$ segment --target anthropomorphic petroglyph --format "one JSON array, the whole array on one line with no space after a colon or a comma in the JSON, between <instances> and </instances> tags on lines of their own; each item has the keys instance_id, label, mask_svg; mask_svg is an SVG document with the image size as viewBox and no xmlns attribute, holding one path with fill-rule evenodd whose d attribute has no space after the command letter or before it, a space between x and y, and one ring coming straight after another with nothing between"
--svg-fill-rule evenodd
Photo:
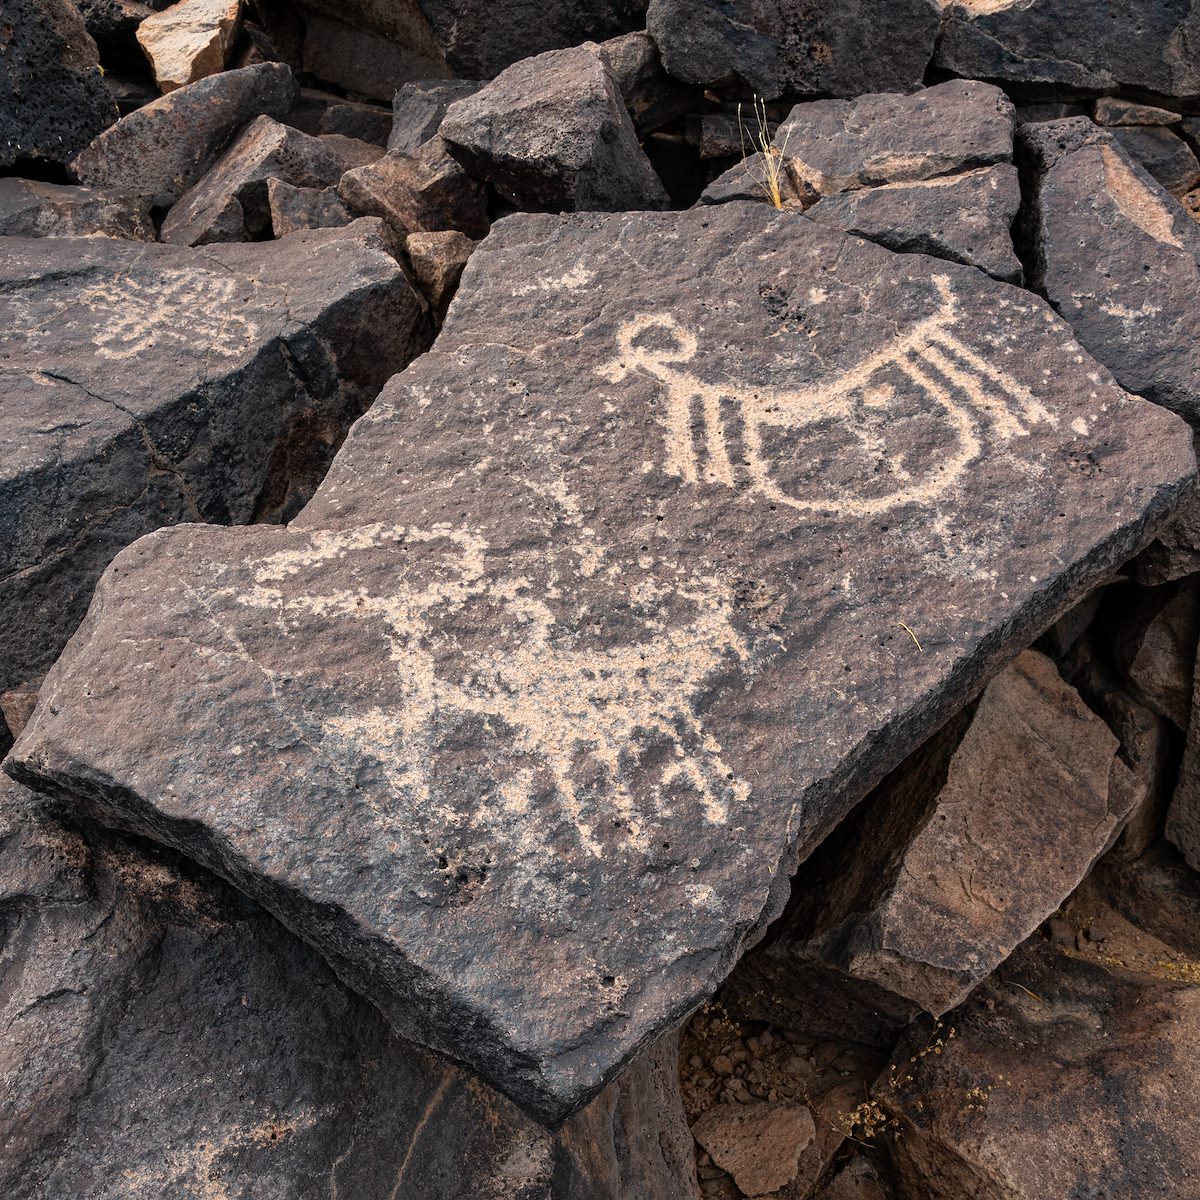
<instances>
[{"instance_id":1,"label":"anthropomorphic petroglyph","mask_svg":"<svg viewBox=\"0 0 1200 1200\"><path fill-rule=\"evenodd\" d=\"M665 470L689 482L714 481L731 488L744 485L773 502L804 511L864 515L882 512L908 502L932 502L954 485L970 465L982 456L988 436L1005 441L1028 433L1030 425L1054 420L1028 388L972 350L954 329L962 317L947 276L932 277L940 303L935 312L850 369L808 387L785 389L709 381L682 368L699 353L697 338L668 314L641 315L623 324L617 334L618 356L600 372L608 381L619 382L635 371L651 376L662 385L666 401L661 419L666 439ZM763 443L772 430L797 431L834 424L854 438L865 458L885 468L888 482L880 494L826 496L796 494L777 483L777 465ZM912 472L888 449L884 435L898 390L889 376L916 390L944 428L951 448L919 472Z\"/></svg>"},{"instance_id":2,"label":"anthropomorphic petroglyph","mask_svg":"<svg viewBox=\"0 0 1200 1200\"><path fill-rule=\"evenodd\" d=\"M326 718L318 737L337 759L376 758L400 806L376 816L392 825L399 811L451 818L461 796L439 796L433 776L441 745L462 721L482 721L505 751L495 798L482 798L477 825L495 836L495 801L514 816L527 810L533 796L552 790L587 854L599 855L606 839L641 848L645 818L679 803L695 803L708 823L723 824L747 790L723 760L721 748L696 713L695 703L714 674L747 666L752 650L734 624L729 590L716 579L664 570L666 579L647 577L634 587L626 608L635 615L610 644L589 645L587 636L558 622L547 589L516 573L497 579L486 571L487 546L473 532L441 526L429 531L374 526L337 533L314 533L303 549L279 552L255 565L256 588L229 594L238 603L273 612L284 622L302 614L376 623L390 648L399 699ZM368 588L344 587L346 572L331 570L323 587L325 563L353 569L356 554L378 557L380 548L398 544L440 543L444 548L417 569L386 572L387 595ZM659 764L648 799L630 787L631 765L648 750ZM449 630L474 627L477 618L502 635L485 650L459 640ZM311 576L300 594L282 584L299 569ZM239 642L232 651L249 656Z\"/></svg>"}]
</instances>

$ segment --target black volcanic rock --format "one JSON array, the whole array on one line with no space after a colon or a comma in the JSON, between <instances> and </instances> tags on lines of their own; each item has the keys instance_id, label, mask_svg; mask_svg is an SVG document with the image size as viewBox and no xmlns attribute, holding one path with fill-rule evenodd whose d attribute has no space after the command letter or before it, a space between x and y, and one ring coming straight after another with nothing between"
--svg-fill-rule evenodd
<instances>
[{"instance_id":1,"label":"black volcanic rock","mask_svg":"<svg viewBox=\"0 0 1200 1200\"><path fill-rule=\"evenodd\" d=\"M1041 300L960 265L891 252L764 205L729 204L684 212L510 216L474 251L436 347L394 380L347 440L315 498L288 527L163 529L124 551L103 579L83 626L47 679L38 710L6 761L9 771L98 817L160 839L224 875L324 952L341 976L383 1008L399 1032L465 1061L543 1122L555 1123L592 1097L651 1039L705 999L784 906L793 871L868 790L1081 595L1148 540L1196 475L1190 430L1171 413L1122 393Z\"/></svg>"},{"instance_id":2,"label":"black volcanic rock","mask_svg":"<svg viewBox=\"0 0 1200 1200\"><path fill-rule=\"evenodd\" d=\"M6 0L0 16L0 169L28 159L64 164L119 115L102 77L97 49L76 6L68 0Z\"/></svg>"},{"instance_id":3,"label":"black volcanic rock","mask_svg":"<svg viewBox=\"0 0 1200 1200\"><path fill-rule=\"evenodd\" d=\"M396 91L393 100L392 126L387 142L387 150L411 155L436 135L450 105L455 101L474 94L483 84L467 80L434 79L407 83Z\"/></svg>"},{"instance_id":4,"label":"black volcanic rock","mask_svg":"<svg viewBox=\"0 0 1200 1200\"><path fill-rule=\"evenodd\" d=\"M262 246L214 247L203 252L109 239L5 239L0 244L0 327L5 329L6 355L0 362L5 401L0 428L0 525L0 690L43 673L83 616L95 580L119 549L155 527L190 520L241 522L290 516L311 493L348 425L419 346L423 306L378 238L378 223L366 220L344 230L305 234Z\"/></svg>"},{"instance_id":5,"label":"black volcanic rock","mask_svg":"<svg viewBox=\"0 0 1200 1200\"><path fill-rule=\"evenodd\" d=\"M869 92L913 90L920 87L933 54L940 13L939 0L890 0L885 5L864 0L667 0L649 0L646 27L657 44L667 71L682 81L750 98L751 93L768 100L784 95L852 96Z\"/></svg>"},{"instance_id":6,"label":"black volcanic rock","mask_svg":"<svg viewBox=\"0 0 1200 1200\"><path fill-rule=\"evenodd\" d=\"M114 187L152 192L156 206L165 207L173 203L208 171L221 151L244 126L260 115L283 120L296 99L297 87L290 70L282 64L266 63L223 72L177 89L128 114L84 148L70 163L75 179L91 186Z\"/></svg>"}]
</instances>

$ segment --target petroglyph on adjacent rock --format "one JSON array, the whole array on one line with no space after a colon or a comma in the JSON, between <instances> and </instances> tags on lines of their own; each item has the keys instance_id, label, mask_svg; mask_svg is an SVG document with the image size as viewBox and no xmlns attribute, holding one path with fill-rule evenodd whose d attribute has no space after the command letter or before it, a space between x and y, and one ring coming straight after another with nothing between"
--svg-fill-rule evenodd
<instances>
[{"instance_id":1,"label":"petroglyph on adjacent rock","mask_svg":"<svg viewBox=\"0 0 1200 1200\"><path fill-rule=\"evenodd\" d=\"M662 583L649 574L624 597L627 616L613 645L591 644L583 632L558 622L551 587L519 573L489 573L486 542L470 530L437 527L427 531L382 525L312 535L311 549L282 551L252 565L257 588L227 593L238 603L274 612L284 623L309 618L376 623L387 641L400 700L331 715L322 722L321 735L343 758L347 750L379 760L392 795L392 804L371 804L377 817L390 826L403 813L434 811L461 799L438 794L435 763L463 721L482 722L512 771L496 785L502 805L510 814L526 812L532 795L551 789L588 855L600 855L600 825L614 829L618 840L643 849L644 817L629 781L637 760L650 752L661 765L649 795L658 815L688 796L706 822L720 826L749 791L724 762L720 743L705 728L694 707L707 682L725 667L745 668L752 650L733 623L730 590L718 580L671 567ZM443 543L445 552L387 576L387 592L319 585L295 593L282 585L288 576L339 559L339 582L354 572L352 557L406 544ZM479 626L499 634L480 648L448 631ZM474 819L497 836L501 831L485 798ZM583 572L591 562L586 546L575 548Z\"/></svg>"},{"instance_id":2,"label":"petroglyph on adjacent rock","mask_svg":"<svg viewBox=\"0 0 1200 1200\"><path fill-rule=\"evenodd\" d=\"M599 370L602 377L618 383L637 370L657 379L664 389L665 471L688 482L717 482L731 488L747 487L773 502L807 512L877 514L907 503L932 503L948 491L983 453L988 438L1005 441L1028 434L1031 424L1056 422L1028 388L973 350L955 329L962 316L946 275L932 277L940 303L938 310L850 369L807 387L784 389L708 381L682 368L700 353L697 337L669 314L638 315L619 327L617 358ZM864 478L883 480L878 494L852 495L816 480L808 481L807 494L798 494L776 479L780 463L765 443L773 431L825 431L836 424L854 440ZM924 417L940 425L944 443L919 466L907 467L903 440L887 437L900 400L916 391Z\"/></svg>"}]
</instances>

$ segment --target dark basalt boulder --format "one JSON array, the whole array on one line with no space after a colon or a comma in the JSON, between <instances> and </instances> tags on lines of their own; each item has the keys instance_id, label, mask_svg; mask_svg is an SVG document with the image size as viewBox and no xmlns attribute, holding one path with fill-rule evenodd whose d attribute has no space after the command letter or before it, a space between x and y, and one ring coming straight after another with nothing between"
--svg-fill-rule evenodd
<instances>
[{"instance_id":1,"label":"dark basalt boulder","mask_svg":"<svg viewBox=\"0 0 1200 1200\"><path fill-rule=\"evenodd\" d=\"M1190 430L1173 414L1122 393L1042 301L958 264L893 252L762 205L730 204L684 212L510 216L474 251L436 347L396 378L351 435L314 499L287 528L161 530L127 550L104 577L85 623L45 682L42 703L6 763L22 781L172 845L231 880L316 947L406 1035L464 1061L542 1122L555 1124L591 1099L651 1040L707 997L783 908L797 867L873 785L1047 626L1150 538L1196 475Z\"/></svg>"},{"instance_id":2,"label":"dark basalt boulder","mask_svg":"<svg viewBox=\"0 0 1200 1200\"><path fill-rule=\"evenodd\" d=\"M0 514L0 690L45 672L79 622L97 578L120 548L152 529L182 521L240 522L287 518L309 497L349 424L422 345L425 308L380 240L378 222L363 221L345 229L306 233L272 244L191 250L108 239L4 239L0 256L0 321L8 347L0 368L6 399L0 424Z\"/></svg>"},{"instance_id":3,"label":"dark basalt boulder","mask_svg":"<svg viewBox=\"0 0 1200 1200\"><path fill-rule=\"evenodd\" d=\"M70 0L6 0L0 19L0 170L29 159L63 165L118 117L117 107L103 81L96 44L88 33L80 11Z\"/></svg>"},{"instance_id":4,"label":"dark basalt boulder","mask_svg":"<svg viewBox=\"0 0 1200 1200\"><path fill-rule=\"evenodd\" d=\"M150 214L151 196L118 190L56 185L9 177L0 179L0 236L27 237L104 236L144 241L156 241L156 230Z\"/></svg>"}]
</instances>

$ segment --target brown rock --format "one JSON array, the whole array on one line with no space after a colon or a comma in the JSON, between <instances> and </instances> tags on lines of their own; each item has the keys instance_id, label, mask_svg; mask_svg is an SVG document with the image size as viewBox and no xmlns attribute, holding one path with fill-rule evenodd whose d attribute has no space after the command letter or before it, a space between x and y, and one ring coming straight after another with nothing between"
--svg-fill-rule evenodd
<instances>
[{"instance_id":1,"label":"brown rock","mask_svg":"<svg viewBox=\"0 0 1200 1200\"><path fill-rule=\"evenodd\" d=\"M340 172L344 172L373 163L384 155L384 147L338 133L320 133L317 139L332 152L337 160Z\"/></svg>"},{"instance_id":2,"label":"brown rock","mask_svg":"<svg viewBox=\"0 0 1200 1200\"><path fill-rule=\"evenodd\" d=\"M353 215L339 199L336 188L307 188L297 187L272 177L268 182L267 189L273 235L277 238L300 229L310 229L345 226L353 219Z\"/></svg>"},{"instance_id":3,"label":"brown rock","mask_svg":"<svg viewBox=\"0 0 1200 1200\"><path fill-rule=\"evenodd\" d=\"M114 190L55 185L10 177L0 179L0 236L37 237L103 236L143 241L156 241L156 233L150 212L151 196Z\"/></svg>"},{"instance_id":4,"label":"brown rock","mask_svg":"<svg viewBox=\"0 0 1200 1200\"><path fill-rule=\"evenodd\" d=\"M337 183L342 170L337 155L321 141L263 116L250 123L215 163L211 170L179 199L164 219L160 233L163 243L188 246L255 239L270 229L270 214L267 186L271 177L302 187L326 187Z\"/></svg>"},{"instance_id":5,"label":"brown rock","mask_svg":"<svg viewBox=\"0 0 1200 1200\"><path fill-rule=\"evenodd\" d=\"M1175 847L1166 841L1158 841L1137 858L1131 859L1110 855L1098 866L1097 879L1105 896L1122 915L1175 950L1193 959L1200 958L1200 874L1193 870Z\"/></svg>"},{"instance_id":6,"label":"brown rock","mask_svg":"<svg viewBox=\"0 0 1200 1200\"><path fill-rule=\"evenodd\" d=\"M861 1155L856 1155L842 1168L831 1182L818 1193L817 1200L890 1200L891 1192L882 1180L878 1171L872 1162Z\"/></svg>"},{"instance_id":7,"label":"brown rock","mask_svg":"<svg viewBox=\"0 0 1200 1200\"><path fill-rule=\"evenodd\" d=\"M396 91L393 100L392 128L387 141L387 150L411 155L436 135L451 103L477 92L483 83L467 80L432 79L415 81L404 85Z\"/></svg>"},{"instance_id":8,"label":"brown rock","mask_svg":"<svg viewBox=\"0 0 1200 1200\"><path fill-rule=\"evenodd\" d=\"M1200 872L1200 692L1195 691L1196 663L1200 661L1200 648L1196 650L1197 658L1193 663L1193 692L1191 700L1185 747L1177 785L1168 809L1165 830L1166 836L1182 853L1185 859L1194 870Z\"/></svg>"},{"instance_id":9,"label":"brown rock","mask_svg":"<svg viewBox=\"0 0 1200 1200\"><path fill-rule=\"evenodd\" d=\"M704 1114L691 1129L695 1139L718 1166L729 1173L742 1193L749 1197L757 1197L778 1191L796 1178L801 1154L814 1141L816 1129L811 1109L800 1105L777 1103L753 1103L744 1105L717 1105Z\"/></svg>"},{"instance_id":10,"label":"brown rock","mask_svg":"<svg viewBox=\"0 0 1200 1200\"><path fill-rule=\"evenodd\" d=\"M391 132L393 119L391 110L377 105L344 101L329 104L321 115L316 132L320 134L339 134L385 148Z\"/></svg>"},{"instance_id":11,"label":"brown rock","mask_svg":"<svg viewBox=\"0 0 1200 1200\"><path fill-rule=\"evenodd\" d=\"M1200 635L1200 579L1186 579L1160 588L1141 591L1129 599L1127 611L1115 636L1113 650L1115 663L1133 695L1150 709L1171 721L1181 731L1188 731L1192 708L1196 650Z\"/></svg>"},{"instance_id":12,"label":"brown rock","mask_svg":"<svg viewBox=\"0 0 1200 1200\"><path fill-rule=\"evenodd\" d=\"M31 716L36 704L40 680L23 683L0 693L0 713L11 737L15 739L20 735Z\"/></svg>"},{"instance_id":13,"label":"brown rock","mask_svg":"<svg viewBox=\"0 0 1200 1200\"><path fill-rule=\"evenodd\" d=\"M174 4L143 19L137 28L137 38L150 61L160 90L165 93L222 71L232 51L241 17L242 0L179 0Z\"/></svg>"},{"instance_id":14,"label":"brown rock","mask_svg":"<svg viewBox=\"0 0 1200 1200\"><path fill-rule=\"evenodd\" d=\"M411 154L390 151L373 163L347 172L338 183L339 196L355 214L383 217L399 234L456 230L471 238L481 238L487 233L489 225L486 211L485 190L449 155L441 138L431 138Z\"/></svg>"},{"instance_id":15,"label":"brown rock","mask_svg":"<svg viewBox=\"0 0 1200 1200\"><path fill-rule=\"evenodd\" d=\"M1180 114L1158 107L1136 103L1116 97L1109 96L1096 99L1094 106L1094 118L1101 126L1155 126L1175 124L1181 120Z\"/></svg>"},{"instance_id":16,"label":"brown rock","mask_svg":"<svg viewBox=\"0 0 1200 1200\"><path fill-rule=\"evenodd\" d=\"M621 95L639 137L644 137L682 116L696 106L700 98L699 89L686 85L671 77L663 68L658 50L652 38L646 32L631 32L599 44L597 52L607 67Z\"/></svg>"},{"instance_id":17,"label":"brown rock","mask_svg":"<svg viewBox=\"0 0 1200 1200\"><path fill-rule=\"evenodd\" d=\"M1132 1197L1193 1195L1200 1172L1200 1142L1194 1137L1194 1114L1200 1104L1200 1079L1193 1066L1200 1049L1200 987L1161 976L1138 973L1108 962L1090 962L1035 938L1012 955L1001 974L986 981L938 1034L917 1026L900 1046L875 1095L900 1124L890 1148L902 1200L1044 1200L1048 1197L1087 1196Z\"/></svg>"},{"instance_id":18,"label":"brown rock","mask_svg":"<svg viewBox=\"0 0 1200 1200\"><path fill-rule=\"evenodd\" d=\"M453 296L464 268L477 243L455 230L447 231L411 233L406 239L405 248L413 273L435 313L443 317Z\"/></svg>"},{"instance_id":19,"label":"brown rock","mask_svg":"<svg viewBox=\"0 0 1200 1200\"><path fill-rule=\"evenodd\" d=\"M1135 160L1172 195L1180 197L1200 185L1200 162L1187 143L1173 131L1164 127L1139 125L1127 127L1115 127L1111 134Z\"/></svg>"}]
</instances>

